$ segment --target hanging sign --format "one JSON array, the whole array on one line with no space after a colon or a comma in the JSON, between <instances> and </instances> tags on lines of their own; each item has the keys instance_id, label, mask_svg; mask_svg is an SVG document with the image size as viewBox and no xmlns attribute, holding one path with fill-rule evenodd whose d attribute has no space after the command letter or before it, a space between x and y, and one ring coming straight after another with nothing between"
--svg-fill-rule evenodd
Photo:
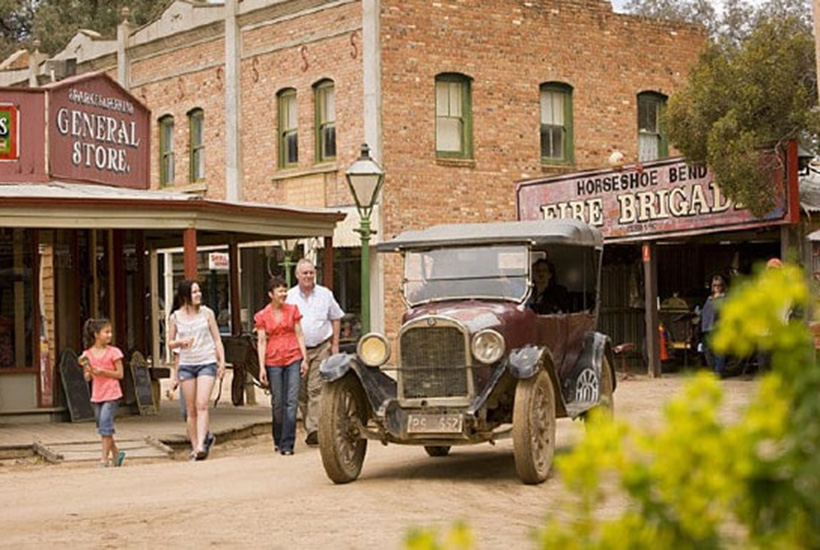
<instances>
[{"instance_id":1,"label":"hanging sign","mask_svg":"<svg viewBox=\"0 0 820 550\"><path fill-rule=\"evenodd\" d=\"M525 220L560 218L576 218L600 229L606 239L622 241L636 240L648 235L680 235L702 230L750 227L788 222L788 203L785 196L782 174L772 172L771 183L780 195L775 208L761 218L756 218L747 208L735 203L726 196L715 182L713 173L704 166L689 166L681 157L653 163L645 166L626 167L620 170L591 171L564 176L522 182L517 185L518 219Z\"/></svg>"},{"instance_id":2,"label":"hanging sign","mask_svg":"<svg viewBox=\"0 0 820 550\"><path fill-rule=\"evenodd\" d=\"M19 112L17 106L10 104L4 104L0 103L0 160L4 161L17 160L19 156L18 152L19 142Z\"/></svg>"},{"instance_id":3,"label":"hanging sign","mask_svg":"<svg viewBox=\"0 0 820 550\"><path fill-rule=\"evenodd\" d=\"M145 189L149 188L150 164L150 114L147 109L106 75L99 74L83 79L72 79L50 91L49 108L49 128L51 172L53 177L93 182L122 187Z\"/></svg>"}]
</instances>

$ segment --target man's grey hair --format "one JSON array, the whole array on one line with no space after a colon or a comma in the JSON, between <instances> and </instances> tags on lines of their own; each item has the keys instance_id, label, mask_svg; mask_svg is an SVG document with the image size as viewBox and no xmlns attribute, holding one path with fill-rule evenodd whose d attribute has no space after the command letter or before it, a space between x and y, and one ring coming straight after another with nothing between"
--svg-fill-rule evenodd
<instances>
[{"instance_id":1,"label":"man's grey hair","mask_svg":"<svg viewBox=\"0 0 820 550\"><path fill-rule=\"evenodd\" d=\"M307 265L311 267L315 270L315 266L312 261L306 258L302 258L300 259L299 259L296 265L296 271L300 271L299 270L302 266Z\"/></svg>"}]
</instances>

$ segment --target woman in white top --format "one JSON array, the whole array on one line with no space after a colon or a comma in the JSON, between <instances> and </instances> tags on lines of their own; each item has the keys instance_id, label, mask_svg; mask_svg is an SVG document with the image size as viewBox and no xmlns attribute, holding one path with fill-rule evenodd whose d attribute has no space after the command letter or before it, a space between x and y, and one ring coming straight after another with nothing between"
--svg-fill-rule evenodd
<instances>
[{"instance_id":1,"label":"woman in white top","mask_svg":"<svg viewBox=\"0 0 820 550\"><path fill-rule=\"evenodd\" d=\"M178 350L179 360L178 368L174 370L172 383L180 382L187 409L187 428L192 448L190 459L203 460L208 456L204 448L205 437L209 432L209 402L216 375L222 380L225 370L224 351L214 313L206 306L202 305L202 294L198 283L192 280L184 280L178 284L175 303L180 305L171 315L169 321L169 349Z\"/></svg>"}]
</instances>

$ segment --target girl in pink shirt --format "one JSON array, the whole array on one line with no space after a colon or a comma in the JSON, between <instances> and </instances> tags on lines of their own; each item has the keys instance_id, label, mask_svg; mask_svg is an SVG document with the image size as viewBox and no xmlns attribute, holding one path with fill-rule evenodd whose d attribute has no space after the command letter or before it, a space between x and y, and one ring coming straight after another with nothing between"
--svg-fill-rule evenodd
<instances>
[{"instance_id":1,"label":"girl in pink shirt","mask_svg":"<svg viewBox=\"0 0 820 550\"><path fill-rule=\"evenodd\" d=\"M91 400L95 415L97 429L102 441L102 449L101 466L121 466L125 457L125 451L119 451L114 439L114 420L122 393L119 382L123 377L122 352L116 347L110 345L112 337L112 325L108 319L87 319L83 328L84 342L87 348L82 354L78 361L83 368L84 379L92 382L92 391Z\"/></svg>"}]
</instances>

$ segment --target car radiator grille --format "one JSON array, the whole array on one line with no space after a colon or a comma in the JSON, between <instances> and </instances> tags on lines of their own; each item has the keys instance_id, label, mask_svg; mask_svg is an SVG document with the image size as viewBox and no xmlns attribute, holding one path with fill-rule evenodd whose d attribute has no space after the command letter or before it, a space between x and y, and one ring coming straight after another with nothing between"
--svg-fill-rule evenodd
<instances>
[{"instance_id":1,"label":"car radiator grille","mask_svg":"<svg viewBox=\"0 0 820 550\"><path fill-rule=\"evenodd\" d=\"M469 394L468 376L469 370L466 366L464 335L457 327L422 327L407 329L401 337L401 366L399 376L404 399L463 397Z\"/></svg>"}]
</instances>

